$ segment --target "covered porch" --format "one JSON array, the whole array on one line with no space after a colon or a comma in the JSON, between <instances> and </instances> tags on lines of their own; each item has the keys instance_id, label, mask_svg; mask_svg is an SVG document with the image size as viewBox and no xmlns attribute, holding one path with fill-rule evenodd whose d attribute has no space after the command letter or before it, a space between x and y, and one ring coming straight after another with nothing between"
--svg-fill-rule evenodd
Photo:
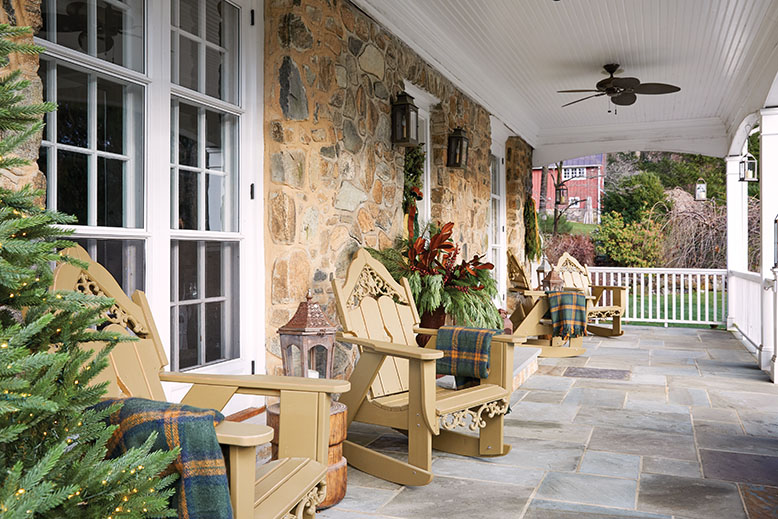
<instances>
[{"instance_id":1,"label":"covered porch","mask_svg":"<svg viewBox=\"0 0 778 519\"><path fill-rule=\"evenodd\" d=\"M740 340L724 330L628 326L622 338L586 338L586 355L569 359L539 359L539 370L514 393L512 411L505 419L506 440L513 448L506 457L474 459L435 451L432 469L436 478L425 487L400 487L350 468L347 495L339 505L318 515L324 519L389 518L467 518L488 516L533 519L699 518L709 519L774 518L778 511L778 463L778 389L758 367ZM391 455L404 456L407 438L389 429L352 426L348 437Z\"/></svg>"}]
</instances>

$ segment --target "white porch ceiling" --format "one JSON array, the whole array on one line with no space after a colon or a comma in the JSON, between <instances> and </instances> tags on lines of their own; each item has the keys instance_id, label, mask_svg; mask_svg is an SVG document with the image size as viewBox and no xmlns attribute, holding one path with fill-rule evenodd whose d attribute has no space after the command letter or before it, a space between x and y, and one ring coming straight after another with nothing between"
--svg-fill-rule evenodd
<instances>
[{"instance_id":1,"label":"white porch ceiling","mask_svg":"<svg viewBox=\"0 0 778 519\"><path fill-rule=\"evenodd\" d=\"M636 150L681 151L723 156L731 152L732 138L745 116L764 106L778 71L778 0L353 0L358 6L397 35L535 148L535 165L597 152ZM609 114L607 97L594 98L562 109L560 105L578 98L579 94L557 94L557 90L593 87L603 77L602 65L613 62L621 64L624 76L636 76L643 82L662 82L681 86L680 93L657 96L640 96L634 106L618 107L618 115Z\"/></svg>"}]
</instances>

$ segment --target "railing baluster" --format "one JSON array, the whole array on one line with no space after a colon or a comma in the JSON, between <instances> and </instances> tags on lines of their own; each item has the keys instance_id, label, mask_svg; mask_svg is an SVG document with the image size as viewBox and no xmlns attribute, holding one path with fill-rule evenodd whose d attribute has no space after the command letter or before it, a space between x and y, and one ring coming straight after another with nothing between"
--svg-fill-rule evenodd
<instances>
[{"instance_id":1,"label":"railing baluster","mask_svg":"<svg viewBox=\"0 0 778 519\"><path fill-rule=\"evenodd\" d=\"M696 274L696 310L697 310L696 314L697 321L701 321L701 295L700 293L701 289L700 274Z\"/></svg>"},{"instance_id":2,"label":"railing baluster","mask_svg":"<svg viewBox=\"0 0 778 519\"><path fill-rule=\"evenodd\" d=\"M664 278L664 326L667 327L668 325L668 287L668 273L665 273Z\"/></svg>"},{"instance_id":3,"label":"railing baluster","mask_svg":"<svg viewBox=\"0 0 778 519\"><path fill-rule=\"evenodd\" d=\"M649 322L653 317L653 302L652 291L653 293L652 286L653 274L649 272L644 275L647 277L648 283L648 316Z\"/></svg>"},{"instance_id":4,"label":"railing baluster","mask_svg":"<svg viewBox=\"0 0 778 519\"><path fill-rule=\"evenodd\" d=\"M677 281L675 272L672 276L672 320L675 321L676 317L676 309L677 305L676 296L676 285Z\"/></svg>"},{"instance_id":5,"label":"railing baluster","mask_svg":"<svg viewBox=\"0 0 778 519\"><path fill-rule=\"evenodd\" d=\"M718 284L720 276L716 273L713 277L714 280L713 285L713 320L717 323L719 323L718 316L718 301L717 294Z\"/></svg>"},{"instance_id":6,"label":"railing baluster","mask_svg":"<svg viewBox=\"0 0 778 519\"><path fill-rule=\"evenodd\" d=\"M680 321L686 321L685 306L685 298L686 300L685 293L685 277L683 273L680 276L680 292L679 296L680 300Z\"/></svg>"},{"instance_id":7,"label":"railing baluster","mask_svg":"<svg viewBox=\"0 0 778 519\"><path fill-rule=\"evenodd\" d=\"M705 284L705 311L704 315L705 317L705 321L710 324L712 322L709 309L709 274L704 274Z\"/></svg>"}]
</instances>

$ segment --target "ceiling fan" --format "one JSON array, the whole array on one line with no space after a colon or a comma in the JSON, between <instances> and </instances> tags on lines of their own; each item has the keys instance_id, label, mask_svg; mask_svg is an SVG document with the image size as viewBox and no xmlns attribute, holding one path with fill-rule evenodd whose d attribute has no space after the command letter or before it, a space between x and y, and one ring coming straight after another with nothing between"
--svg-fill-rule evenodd
<instances>
[{"instance_id":1,"label":"ceiling fan","mask_svg":"<svg viewBox=\"0 0 778 519\"><path fill-rule=\"evenodd\" d=\"M556 91L560 93L589 93L594 92L594 94L562 105L564 107L589 99L606 95L615 105L624 106L632 105L636 102L638 94L645 95L654 95L674 93L680 91L680 87L673 85L661 83L641 83L639 79L634 77L613 77L616 73L620 72L618 64L607 64L603 67L609 77L598 82L595 89L577 89Z\"/></svg>"}]
</instances>

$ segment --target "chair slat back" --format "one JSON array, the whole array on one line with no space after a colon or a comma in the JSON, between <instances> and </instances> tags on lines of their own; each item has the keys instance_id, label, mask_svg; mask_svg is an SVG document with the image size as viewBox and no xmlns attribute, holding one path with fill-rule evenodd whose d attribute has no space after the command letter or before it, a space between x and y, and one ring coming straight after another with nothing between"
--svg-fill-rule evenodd
<instances>
[{"instance_id":1,"label":"chair slat back","mask_svg":"<svg viewBox=\"0 0 778 519\"><path fill-rule=\"evenodd\" d=\"M349 333L358 337L375 339L409 345L415 345L415 335L412 330L420 322L407 280L402 284L396 282L382 264L371 256L366 250L360 248L348 269L346 280L341 287L334 279L333 284L339 317L345 333ZM407 391L409 387L408 374L409 365L407 359L387 356L380 368L377 376L371 387L369 396L373 398Z\"/></svg>"},{"instance_id":2,"label":"chair slat back","mask_svg":"<svg viewBox=\"0 0 778 519\"><path fill-rule=\"evenodd\" d=\"M509 281L513 283L514 287L519 290L531 290L530 282L520 262L510 248L507 250L508 262L508 275Z\"/></svg>"},{"instance_id":3,"label":"chair slat back","mask_svg":"<svg viewBox=\"0 0 778 519\"><path fill-rule=\"evenodd\" d=\"M63 254L77 258L89 264L86 269L71 264L61 263L55 271L53 290L71 290L89 294L114 298L115 304L103 315L108 322L104 330L135 337L137 341L118 343L109 355L109 366L96 378L95 382L109 381L107 397L138 397L165 401L165 396L158 374L168 362L149 311L145 295L140 291L136 291L132 300L127 296L109 272L100 264L92 260L83 248L78 246L63 251ZM103 347L105 343L95 342L84 345L94 351Z\"/></svg>"},{"instance_id":4,"label":"chair slat back","mask_svg":"<svg viewBox=\"0 0 778 519\"><path fill-rule=\"evenodd\" d=\"M572 256L566 251L560 258L554 268L561 276L565 287L576 288L583 291L585 294L590 295L590 281L588 275L588 271Z\"/></svg>"}]
</instances>

